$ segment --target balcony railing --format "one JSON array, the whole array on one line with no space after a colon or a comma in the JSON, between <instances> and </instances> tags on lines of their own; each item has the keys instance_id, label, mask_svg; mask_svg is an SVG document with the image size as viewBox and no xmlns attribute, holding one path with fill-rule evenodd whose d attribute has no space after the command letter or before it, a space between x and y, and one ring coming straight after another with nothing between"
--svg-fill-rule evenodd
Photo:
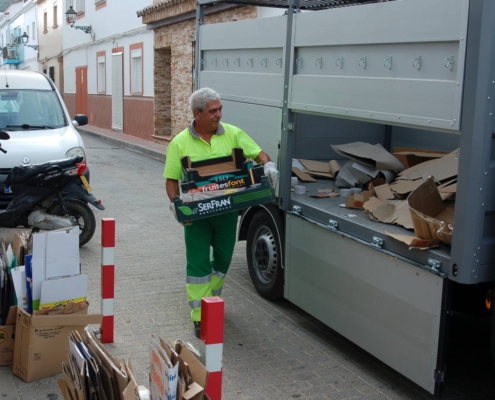
<instances>
[{"instance_id":1,"label":"balcony railing","mask_svg":"<svg viewBox=\"0 0 495 400\"><path fill-rule=\"evenodd\" d=\"M19 46L6 46L2 48L2 54L4 62L4 64L19 64Z\"/></svg>"}]
</instances>

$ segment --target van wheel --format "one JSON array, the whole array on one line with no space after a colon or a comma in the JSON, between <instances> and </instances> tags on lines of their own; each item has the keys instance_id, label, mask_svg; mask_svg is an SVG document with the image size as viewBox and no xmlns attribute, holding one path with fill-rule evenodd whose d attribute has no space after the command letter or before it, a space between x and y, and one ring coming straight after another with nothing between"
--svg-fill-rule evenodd
<instances>
[{"instance_id":1,"label":"van wheel","mask_svg":"<svg viewBox=\"0 0 495 400\"><path fill-rule=\"evenodd\" d=\"M266 212L261 211L254 216L249 226L247 238L247 243L246 252L250 276L254 286L258 293L263 297L270 300L275 300L283 297L284 281L284 272L281 264L282 257L278 233L273 221Z\"/></svg>"},{"instance_id":2,"label":"van wheel","mask_svg":"<svg viewBox=\"0 0 495 400\"><path fill-rule=\"evenodd\" d=\"M86 203L78 200L64 200L65 204L69 213L64 215L62 206L59 202L55 204L51 212L53 215L66 216L73 216L79 226L79 246L81 247L91 240L96 230L96 222L94 214Z\"/></svg>"}]
</instances>

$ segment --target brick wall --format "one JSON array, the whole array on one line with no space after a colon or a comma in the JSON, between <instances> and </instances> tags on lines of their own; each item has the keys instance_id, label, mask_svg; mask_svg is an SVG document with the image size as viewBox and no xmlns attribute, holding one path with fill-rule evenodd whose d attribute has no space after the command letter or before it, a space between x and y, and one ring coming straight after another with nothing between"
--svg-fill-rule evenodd
<instances>
[{"instance_id":1,"label":"brick wall","mask_svg":"<svg viewBox=\"0 0 495 400\"><path fill-rule=\"evenodd\" d=\"M192 44L195 28L195 20L191 20L161 28L155 30L155 74L160 77L155 79L155 136L167 135L167 130L173 137L187 127L192 119L192 113L189 108L188 100L192 92ZM205 24L257 18L257 13L256 7L243 7L212 15L206 17ZM168 80L161 77L167 75L166 64L159 56L157 65L157 56L162 48L170 51L171 65L170 70L171 74L170 85L167 84ZM167 111L163 102L170 101L170 128L168 131ZM157 96L157 92L163 94L170 90L170 100L166 100L166 96ZM163 13L172 13L171 7L161 11ZM184 8L188 2L178 3ZM147 16L150 20L155 19Z\"/></svg>"},{"instance_id":2,"label":"brick wall","mask_svg":"<svg viewBox=\"0 0 495 400\"><path fill-rule=\"evenodd\" d=\"M63 96L64 102L66 106L70 116L73 118L75 116L76 112L76 94L68 94L64 93Z\"/></svg>"},{"instance_id":3,"label":"brick wall","mask_svg":"<svg viewBox=\"0 0 495 400\"><path fill-rule=\"evenodd\" d=\"M111 129L112 117L112 97L109 95L88 95L88 114L89 124L97 126L103 128L107 129Z\"/></svg>"},{"instance_id":4,"label":"brick wall","mask_svg":"<svg viewBox=\"0 0 495 400\"><path fill-rule=\"evenodd\" d=\"M124 96L124 133L150 141L152 140L153 126L153 98L149 97L135 96Z\"/></svg>"},{"instance_id":5,"label":"brick wall","mask_svg":"<svg viewBox=\"0 0 495 400\"><path fill-rule=\"evenodd\" d=\"M155 49L154 56L154 108L153 112L154 124L154 142L161 142L161 138L170 138L171 134L171 51L170 47Z\"/></svg>"}]
</instances>

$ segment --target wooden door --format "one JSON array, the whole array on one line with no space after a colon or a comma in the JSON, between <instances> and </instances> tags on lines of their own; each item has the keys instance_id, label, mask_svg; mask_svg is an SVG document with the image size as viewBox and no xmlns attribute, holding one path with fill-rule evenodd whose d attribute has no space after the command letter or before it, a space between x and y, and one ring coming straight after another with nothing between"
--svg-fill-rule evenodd
<instances>
[{"instance_id":1,"label":"wooden door","mask_svg":"<svg viewBox=\"0 0 495 400\"><path fill-rule=\"evenodd\" d=\"M88 86L87 85L87 67L77 67L76 70L76 114L88 114L87 103Z\"/></svg>"}]
</instances>

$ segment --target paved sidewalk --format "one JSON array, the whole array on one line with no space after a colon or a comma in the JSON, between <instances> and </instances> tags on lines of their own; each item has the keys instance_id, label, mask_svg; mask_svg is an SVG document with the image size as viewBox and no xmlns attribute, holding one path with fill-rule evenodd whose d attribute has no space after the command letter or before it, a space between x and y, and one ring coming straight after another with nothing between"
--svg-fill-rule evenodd
<instances>
[{"instance_id":1,"label":"paved sidewalk","mask_svg":"<svg viewBox=\"0 0 495 400\"><path fill-rule=\"evenodd\" d=\"M165 154L167 146L165 145L159 144L129 135L90 125L88 125L78 128L78 131L86 135L103 141L109 144L113 145L143 154L147 156L161 161L165 161Z\"/></svg>"}]
</instances>

